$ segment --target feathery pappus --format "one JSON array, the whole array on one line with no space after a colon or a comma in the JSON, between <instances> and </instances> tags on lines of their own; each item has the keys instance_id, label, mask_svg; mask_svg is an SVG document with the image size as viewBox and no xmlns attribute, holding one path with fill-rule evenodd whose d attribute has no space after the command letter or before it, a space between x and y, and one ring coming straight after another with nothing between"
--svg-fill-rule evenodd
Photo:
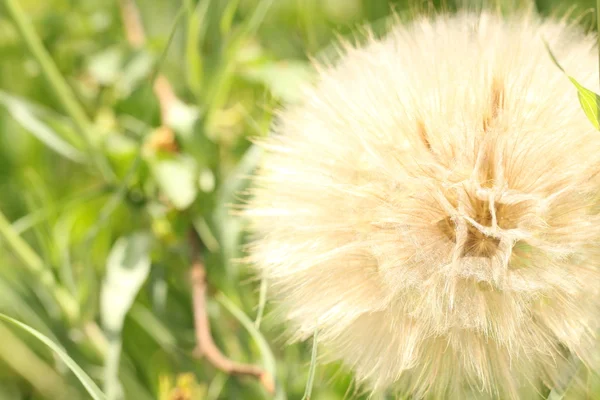
<instances>
[{"instance_id":1,"label":"feathery pappus","mask_svg":"<svg viewBox=\"0 0 600 400\"><path fill-rule=\"evenodd\" d=\"M318 80L304 91L301 102L282 110L272 135L261 144L267 151L253 183L253 197L244 208L255 237L249 248L249 258L266 277L272 296L295 339L304 339L319 331L319 343L332 359L342 360L366 387L429 399L535 399L546 389L560 385L569 360L576 359L589 366L596 365L600 316L600 138L580 107L573 86L551 60L544 39L568 72L589 87L593 87L597 69L594 39L565 22L538 19L532 15L504 17L491 13L464 13L418 19L409 24L396 26L382 39L371 38L359 47L344 45L342 58L334 65L317 66Z\"/></svg>"}]
</instances>

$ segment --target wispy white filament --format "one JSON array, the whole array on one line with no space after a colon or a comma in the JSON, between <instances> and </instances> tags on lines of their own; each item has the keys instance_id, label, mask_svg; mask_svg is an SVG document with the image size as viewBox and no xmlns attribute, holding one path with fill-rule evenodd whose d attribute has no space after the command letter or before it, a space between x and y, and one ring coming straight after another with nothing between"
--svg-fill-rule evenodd
<instances>
[{"instance_id":1,"label":"wispy white filament","mask_svg":"<svg viewBox=\"0 0 600 400\"><path fill-rule=\"evenodd\" d=\"M543 43L544 38L568 72L591 87L597 70L593 39L560 22L541 22L531 15L504 19L493 14L463 14L422 19L396 28L382 40L371 39L361 48L346 47L338 65L318 67L319 81L307 90L300 105L282 111L274 133L265 143L267 154L255 179L254 196L246 210L257 238L250 248L250 259L263 271L296 339L308 338L319 327L319 343L354 370L357 378L375 390L389 387L417 398L456 399L468 398L535 399L543 386L558 386L566 359L575 356L592 365L595 361L596 335L600 319L600 137L580 109L573 86L551 61Z\"/></svg>"}]
</instances>

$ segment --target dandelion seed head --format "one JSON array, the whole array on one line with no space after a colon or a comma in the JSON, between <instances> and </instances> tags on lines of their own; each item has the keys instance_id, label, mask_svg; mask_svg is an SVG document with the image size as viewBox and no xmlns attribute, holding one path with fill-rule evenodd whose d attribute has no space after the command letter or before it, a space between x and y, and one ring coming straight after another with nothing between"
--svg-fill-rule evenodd
<instances>
[{"instance_id":1,"label":"dandelion seed head","mask_svg":"<svg viewBox=\"0 0 600 400\"><path fill-rule=\"evenodd\" d=\"M427 17L395 28L381 40L372 38L361 47L344 46L344 55L336 65L318 67L318 82L307 88L300 103L281 112L273 134L264 143L266 154L254 182L254 196L245 209L256 238L250 248L250 259L264 274L295 339L306 339L319 329L319 342L334 359L340 359L372 390L391 388L418 397L461 399L473 392L482 398L536 398L542 385L560 384L562 366L570 355L592 365L600 314L600 208L599 203L600 135L584 116L571 83L552 62L544 45L545 39L567 71L585 85L593 88L596 65L593 40L567 24L524 16L505 18L490 13Z\"/></svg>"}]
</instances>

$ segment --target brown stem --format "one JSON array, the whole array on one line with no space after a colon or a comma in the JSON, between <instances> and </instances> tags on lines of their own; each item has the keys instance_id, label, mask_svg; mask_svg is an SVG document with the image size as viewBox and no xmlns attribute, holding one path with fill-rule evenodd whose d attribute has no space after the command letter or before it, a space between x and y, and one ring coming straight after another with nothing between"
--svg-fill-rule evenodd
<instances>
[{"instance_id":1,"label":"brown stem","mask_svg":"<svg viewBox=\"0 0 600 400\"><path fill-rule=\"evenodd\" d=\"M146 42L146 37L139 11L134 0L120 0L119 4L124 28L128 42L133 48L138 49L142 48ZM170 83L164 75L158 74L153 84L153 88L160 105L162 125L165 125L168 121L168 115L174 104L178 100Z\"/></svg>"},{"instance_id":2,"label":"brown stem","mask_svg":"<svg viewBox=\"0 0 600 400\"><path fill-rule=\"evenodd\" d=\"M125 32L128 42L132 47L137 48L143 47L146 41L145 32L141 20L140 14L134 0L120 0L119 4Z\"/></svg>"},{"instance_id":3,"label":"brown stem","mask_svg":"<svg viewBox=\"0 0 600 400\"><path fill-rule=\"evenodd\" d=\"M210 330L210 323L206 309L206 292L207 286L205 269L201 254L199 241L193 229L189 232L192 263L191 270L191 278L193 290L193 302L194 316L197 344L196 352L200 355L205 357L214 367L230 375L241 375L252 376L260 380L261 383L269 393L274 393L274 384L273 379L270 374L259 367L235 362L226 357L218 348L214 342Z\"/></svg>"},{"instance_id":4,"label":"brown stem","mask_svg":"<svg viewBox=\"0 0 600 400\"><path fill-rule=\"evenodd\" d=\"M161 120L164 125L168 123L168 118L172 108L178 100L172 87L170 83L164 75L160 74L156 78L153 85L153 89L155 94L159 101L161 117Z\"/></svg>"},{"instance_id":5,"label":"brown stem","mask_svg":"<svg viewBox=\"0 0 600 400\"><path fill-rule=\"evenodd\" d=\"M176 153L178 149L174 133L168 125L169 119L169 114L178 100L172 85L164 75L159 73L156 77L153 83L153 91L159 103L162 126L149 138L148 145L156 150L160 150L172 153ZM142 48L146 42L146 37L139 10L134 0L119 0L119 3L123 25L128 42L133 48L138 49Z\"/></svg>"}]
</instances>

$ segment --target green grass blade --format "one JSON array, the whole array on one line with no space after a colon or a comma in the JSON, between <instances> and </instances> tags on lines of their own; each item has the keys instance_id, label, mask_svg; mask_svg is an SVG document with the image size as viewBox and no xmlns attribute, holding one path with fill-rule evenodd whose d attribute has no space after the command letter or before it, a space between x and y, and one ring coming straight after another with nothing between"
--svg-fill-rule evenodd
<instances>
[{"instance_id":1,"label":"green grass blade","mask_svg":"<svg viewBox=\"0 0 600 400\"><path fill-rule=\"evenodd\" d=\"M208 9L212 0L205 0L199 1L195 7L192 7L191 0L186 0L189 12L188 13L186 39L185 48L186 70L187 84L198 100L202 95L202 86L204 78L204 63L201 50L206 34Z\"/></svg>"},{"instance_id":2,"label":"green grass blade","mask_svg":"<svg viewBox=\"0 0 600 400\"><path fill-rule=\"evenodd\" d=\"M277 371L275 358L267 341L260 331L255 326L249 317L237 306L222 293L218 293L214 298L223 306L243 325L257 345L260 351L265 370L270 373L272 378L275 380L277 375ZM280 385L276 385L277 389L275 399L280 400L285 399L285 395L283 389Z\"/></svg>"},{"instance_id":3,"label":"green grass blade","mask_svg":"<svg viewBox=\"0 0 600 400\"><path fill-rule=\"evenodd\" d=\"M271 8L275 0L260 0L253 12L241 26L239 31L232 37L233 45L227 51L237 51L242 42L249 36L255 34L265 18L267 13Z\"/></svg>"},{"instance_id":4,"label":"green grass blade","mask_svg":"<svg viewBox=\"0 0 600 400\"><path fill-rule=\"evenodd\" d=\"M219 27L222 35L226 35L230 32L233 20L238 7L241 0L230 0L227 5L223 13L221 18Z\"/></svg>"},{"instance_id":5,"label":"green grass blade","mask_svg":"<svg viewBox=\"0 0 600 400\"><path fill-rule=\"evenodd\" d=\"M0 308L3 312L8 313L24 321L47 336L52 340L57 341L56 337L50 326L41 314L39 308L29 303L25 293L24 295L18 286L28 282L21 282L22 274L15 274L18 276L10 278L5 276L3 270L0 276L0 292L2 295L0 298Z\"/></svg>"},{"instance_id":6,"label":"green grass blade","mask_svg":"<svg viewBox=\"0 0 600 400\"><path fill-rule=\"evenodd\" d=\"M218 373L212 380L208 388L205 400L217 400L219 399L227 381L230 376L224 373Z\"/></svg>"},{"instance_id":7,"label":"green grass blade","mask_svg":"<svg viewBox=\"0 0 600 400\"><path fill-rule=\"evenodd\" d=\"M186 72L187 82L191 90L197 98L200 99L204 75L204 69L201 48L206 32L207 24L206 17L211 0L207 0L199 1L195 8L192 9L191 1L188 0L188 6L189 10L186 38L186 47L185 51L186 63Z\"/></svg>"},{"instance_id":8,"label":"green grass blade","mask_svg":"<svg viewBox=\"0 0 600 400\"><path fill-rule=\"evenodd\" d=\"M317 358L317 352L318 344L317 340L318 332L316 328L313 336L313 340L311 356L311 362L309 370L309 374L304 394L302 400L310 400L311 398L316 370Z\"/></svg>"},{"instance_id":9,"label":"green grass blade","mask_svg":"<svg viewBox=\"0 0 600 400\"><path fill-rule=\"evenodd\" d=\"M177 348L177 340L170 330L158 316L146 307L138 303L134 303L131 308L129 314L130 318L135 321L143 329L165 350L169 352L174 352Z\"/></svg>"},{"instance_id":10,"label":"green grass blade","mask_svg":"<svg viewBox=\"0 0 600 400\"><path fill-rule=\"evenodd\" d=\"M229 46L225 50L225 57L212 84L208 89L208 105L207 116L208 120L207 125L211 126L215 111L220 109L225 104L231 88L233 76L235 71L235 60L240 47L248 37L256 32L275 0L261 0L255 8L253 13L241 27L232 36L229 42Z\"/></svg>"},{"instance_id":11,"label":"green grass blade","mask_svg":"<svg viewBox=\"0 0 600 400\"><path fill-rule=\"evenodd\" d=\"M59 357L77 377L87 391L94 400L106 400L106 398L99 388L94 382L72 358L60 347L47 337L29 326L6 315L0 313L0 319L13 325L32 335L47 346L59 356Z\"/></svg>"},{"instance_id":12,"label":"green grass blade","mask_svg":"<svg viewBox=\"0 0 600 400\"><path fill-rule=\"evenodd\" d=\"M575 356L571 356L568 361L570 362L566 366L565 370L561 372L562 374L561 380L556 387L552 388L551 392L549 394L546 399L549 400L563 400L569 389L574 382L578 374L583 366L580 360L578 360Z\"/></svg>"},{"instance_id":13,"label":"green grass blade","mask_svg":"<svg viewBox=\"0 0 600 400\"><path fill-rule=\"evenodd\" d=\"M167 54L174 39L180 19L185 15L186 7L184 2L179 9L173 21L168 38L166 44L161 53L149 80L152 84L155 82L156 78L160 73L165 62ZM148 118L144 118L143 121L146 122Z\"/></svg>"},{"instance_id":14,"label":"green grass blade","mask_svg":"<svg viewBox=\"0 0 600 400\"><path fill-rule=\"evenodd\" d=\"M20 235L36 226L38 224L47 220L52 217L57 217L64 211L73 209L84 203L91 201L99 196L108 192L109 188L110 187L102 186L86 190L82 193L78 193L66 196L57 202L62 206L58 207L54 207L46 206L38 209L16 220L12 224L12 228L17 235Z\"/></svg>"},{"instance_id":15,"label":"green grass blade","mask_svg":"<svg viewBox=\"0 0 600 400\"><path fill-rule=\"evenodd\" d=\"M254 323L256 328L259 329L261 324L264 313L266 303L267 291L267 281L264 275L261 279L259 294L259 299L256 318Z\"/></svg>"},{"instance_id":16,"label":"green grass blade","mask_svg":"<svg viewBox=\"0 0 600 400\"><path fill-rule=\"evenodd\" d=\"M35 251L30 247L28 243L24 240L15 232L10 223L0 210L0 237L2 237L13 250L15 254L28 268L32 273L39 276L42 282L48 286L52 286L56 283L54 277L49 270L45 268L44 263Z\"/></svg>"},{"instance_id":17,"label":"green grass blade","mask_svg":"<svg viewBox=\"0 0 600 400\"><path fill-rule=\"evenodd\" d=\"M215 253L220 250L220 245L211 228L208 224L206 220L203 216L199 216L193 220L194 229L195 229L203 243L206 247L209 252Z\"/></svg>"},{"instance_id":18,"label":"green grass blade","mask_svg":"<svg viewBox=\"0 0 600 400\"><path fill-rule=\"evenodd\" d=\"M68 385L64 376L60 375L55 369L56 367L55 363L49 363L37 354L31 347L29 341L22 340L24 335L20 331L16 332L9 328L8 324L0 323L0 358L2 366L3 376L6 367L21 376L30 385L46 399L65 399L70 397L64 395L69 394L75 395L74 388ZM13 379L22 387L27 388L18 379ZM4 378L0 382L0 386L4 386L7 382ZM16 400L21 398L12 397L4 400ZM41 396L35 396L36 399L41 399ZM25 390L31 392L30 388Z\"/></svg>"},{"instance_id":19,"label":"green grass blade","mask_svg":"<svg viewBox=\"0 0 600 400\"><path fill-rule=\"evenodd\" d=\"M553 53L548 42L544 40L544 43L547 51L550 57L553 62L563 73L567 74L563 67L560 64L556 57Z\"/></svg>"},{"instance_id":20,"label":"green grass blade","mask_svg":"<svg viewBox=\"0 0 600 400\"><path fill-rule=\"evenodd\" d=\"M40 141L52 150L66 158L77 163L84 163L86 159L83 153L64 140L49 126L40 119L25 103L14 97L5 94L0 91L0 102L7 110L13 119Z\"/></svg>"},{"instance_id":21,"label":"green grass blade","mask_svg":"<svg viewBox=\"0 0 600 400\"><path fill-rule=\"evenodd\" d=\"M57 284L53 274L34 250L30 247L28 243L19 236L1 211L0 212L0 235L12 249L16 256L20 259L33 275L37 277L39 281L45 289L53 295L54 299L59 305L63 313L71 320L76 319L79 313L79 306L75 298L64 288Z\"/></svg>"},{"instance_id":22,"label":"green grass blade","mask_svg":"<svg viewBox=\"0 0 600 400\"><path fill-rule=\"evenodd\" d=\"M88 154L106 181L111 181L115 178L108 162L96 145L92 133L94 129L92 124L82 107L77 100L75 95L67 83L37 34L33 26L27 17L18 0L5 0L4 3L9 14L13 20L17 29L26 45L38 63L43 74L50 84L60 102L79 130L87 148Z\"/></svg>"}]
</instances>

